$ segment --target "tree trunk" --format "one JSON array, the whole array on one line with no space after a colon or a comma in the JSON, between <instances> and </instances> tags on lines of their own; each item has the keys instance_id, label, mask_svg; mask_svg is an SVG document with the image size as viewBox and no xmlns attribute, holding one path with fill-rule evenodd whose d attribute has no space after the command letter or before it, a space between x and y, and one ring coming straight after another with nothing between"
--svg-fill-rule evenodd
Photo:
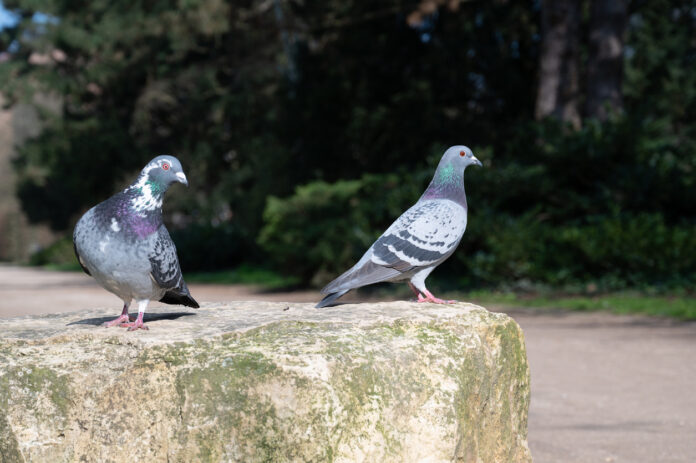
<instances>
[{"instance_id":1,"label":"tree trunk","mask_svg":"<svg viewBox=\"0 0 696 463\"><path fill-rule=\"evenodd\" d=\"M553 116L571 124L574 128L579 128L581 122L579 108L579 52L580 0L543 0L542 5L542 46L540 60L540 73L535 115L539 119L549 116Z\"/></svg>"},{"instance_id":2,"label":"tree trunk","mask_svg":"<svg viewBox=\"0 0 696 463\"><path fill-rule=\"evenodd\" d=\"M585 112L587 117L594 117L604 121L610 113L622 110L622 94L621 90L623 63L624 32L626 27L628 14L627 10L628 0L592 0L589 30L589 52L587 76L587 95Z\"/></svg>"}]
</instances>

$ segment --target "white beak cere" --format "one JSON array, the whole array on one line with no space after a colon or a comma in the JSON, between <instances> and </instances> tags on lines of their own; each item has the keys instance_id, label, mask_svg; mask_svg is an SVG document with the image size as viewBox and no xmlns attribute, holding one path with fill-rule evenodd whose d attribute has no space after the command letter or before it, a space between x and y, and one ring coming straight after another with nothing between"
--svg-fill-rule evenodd
<instances>
[{"instance_id":1,"label":"white beak cere","mask_svg":"<svg viewBox=\"0 0 696 463\"><path fill-rule=\"evenodd\" d=\"M184 173L183 172L180 172L176 173L176 175L177 179L178 177L179 182L183 183L183 184L188 186L188 182L186 177Z\"/></svg>"}]
</instances>

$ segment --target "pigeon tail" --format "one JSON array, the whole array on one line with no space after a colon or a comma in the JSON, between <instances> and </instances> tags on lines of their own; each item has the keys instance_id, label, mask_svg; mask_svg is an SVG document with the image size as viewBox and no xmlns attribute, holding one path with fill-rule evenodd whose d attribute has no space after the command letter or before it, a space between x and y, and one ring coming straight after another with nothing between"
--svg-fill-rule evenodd
<instances>
[{"instance_id":1,"label":"pigeon tail","mask_svg":"<svg viewBox=\"0 0 696 463\"><path fill-rule=\"evenodd\" d=\"M336 300L348 292L350 290L342 290L344 291L340 291L333 293L332 293L323 298L315 307L316 308L323 308L328 306L334 302Z\"/></svg>"},{"instance_id":2,"label":"pigeon tail","mask_svg":"<svg viewBox=\"0 0 696 463\"><path fill-rule=\"evenodd\" d=\"M175 290L171 290L166 292L162 298L158 301L166 304L177 305L183 305L189 307L196 308L196 309L200 307L196 300L194 300L188 292L184 293Z\"/></svg>"},{"instance_id":3,"label":"pigeon tail","mask_svg":"<svg viewBox=\"0 0 696 463\"><path fill-rule=\"evenodd\" d=\"M355 266L338 277L321 290L321 294L328 294L353 289L372 284L390 280L403 273L399 270L394 268L381 266L369 260L363 264L359 263Z\"/></svg>"}]
</instances>

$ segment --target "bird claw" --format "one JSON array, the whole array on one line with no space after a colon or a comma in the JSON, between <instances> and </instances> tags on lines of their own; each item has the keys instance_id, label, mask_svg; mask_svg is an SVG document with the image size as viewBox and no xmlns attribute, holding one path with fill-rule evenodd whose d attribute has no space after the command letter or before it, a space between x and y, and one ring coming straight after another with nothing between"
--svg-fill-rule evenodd
<instances>
[{"instance_id":1,"label":"bird claw","mask_svg":"<svg viewBox=\"0 0 696 463\"><path fill-rule=\"evenodd\" d=\"M127 331L135 331L139 329L145 330L149 330L149 328L144 324L142 320L137 320L135 321L130 323L126 323L120 326L125 327L129 328L128 329Z\"/></svg>"},{"instance_id":2,"label":"bird claw","mask_svg":"<svg viewBox=\"0 0 696 463\"><path fill-rule=\"evenodd\" d=\"M438 298L434 296L428 291L425 292L426 296L425 297L421 294L418 295L418 300L417 302L421 303L428 302L438 304L452 304L458 302L455 300L445 300Z\"/></svg>"},{"instance_id":3,"label":"bird claw","mask_svg":"<svg viewBox=\"0 0 696 463\"><path fill-rule=\"evenodd\" d=\"M103 323L102 326L107 327L120 326L122 327L129 322L133 322L135 319L132 317L127 316L129 315L122 315L117 318L111 321Z\"/></svg>"}]
</instances>

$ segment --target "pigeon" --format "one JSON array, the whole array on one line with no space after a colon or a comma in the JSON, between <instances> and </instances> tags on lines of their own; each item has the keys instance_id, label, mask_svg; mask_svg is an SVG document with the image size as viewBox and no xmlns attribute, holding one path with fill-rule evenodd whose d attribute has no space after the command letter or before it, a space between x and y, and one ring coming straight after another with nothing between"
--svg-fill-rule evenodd
<instances>
[{"instance_id":1,"label":"pigeon","mask_svg":"<svg viewBox=\"0 0 696 463\"><path fill-rule=\"evenodd\" d=\"M135 182L125 189L87 211L76 224L73 235L74 250L80 265L85 272L95 278L100 285L124 301L121 316L103 325L108 327L115 326L128 327L129 331L148 328L143 322L144 313L150 300L199 308L199 304L193 299L183 278L174 243L162 221L162 204L164 195L172 183L177 182L189 185L179 160L172 156L158 156L146 165ZM132 299L138 303L138 319L129 318L128 309Z\"/></svg>"},{"instance_id":2,"label":"pigeon","mask_svg":"<svg viewBox=\"0 0 696 463\"><path fill-rule=\"evenodd\" d=\"M321 294L326 295L315 307L319 308L326 307L352 289L384 281L392 282L406 280L417 297L418 302L453 303L435 297L425 286L425 280L430 273L453 253L465 232L467 221L467 204L464 186L464 171L468 165L483 166L468 147L459 145L446 150L427 189L416 203L399 217L372 245L356 264L321 290Z\"/></svg>"}]
</instances>

